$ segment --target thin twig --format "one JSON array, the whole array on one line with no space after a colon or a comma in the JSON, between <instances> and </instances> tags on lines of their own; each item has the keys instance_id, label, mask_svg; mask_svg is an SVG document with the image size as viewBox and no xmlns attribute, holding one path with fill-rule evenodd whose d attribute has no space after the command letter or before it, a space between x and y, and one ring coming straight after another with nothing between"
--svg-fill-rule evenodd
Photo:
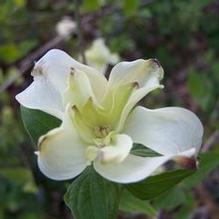
<instances>
[{"instance_id":1,"label":"thin twig","mask_svg":"<svg viewBox=\"0 0 219 219\"><path fill-rule=\"evenodd\" d=\"M219 130L215 130L217 131L214 131L206 141L206 142L203 146L201 151L204 152L208 151L214 144L219 143Z\"/></svg>"},{"instance_id":2,"label":"thin twig","mask_svg":"<svg viewBox=\"0 0 219 219\"><path fill-rule=\"evenodd\" d=\"M0 92L3 92L16 82L18 78L28 71L33 65L34 61L35 61L42 55L47 51L52 48L56 48L57 47L63 42L67 39L65 38L67 37L57 36L51 40L47 42L41 47L37 49L33 52L27 55L20 63L16 64L21 72L16 76L15 77L5 81L0 87ZM83 16L83 20L79 17L79 25L84 27L83 29L89 31L92 27L93 20L101 18L103 16L109 16L113 13L120 12L118 11L123 10L119 7L113 6L107 6L102 9L99 13L94 13ZM154 2L154 0L142 0L141 5L141 7L145 6ZM78 0L75 0L76 4L76 8L78 5ZM85 58L83 55L83 49L81 54L83 59ZM83 45L83 37L82 42L80 41L80 45ZM77 34L82 34L81 30L80 32ZM75 12L77 13L77 9ZM81 39L78 35L79 38Z\"/></svg>"},{"instance_id":3,"label":"thin twig","mask_svg":"<svg viewBox=\"0 0 219 219\"><path fill-rule=\"evenodd\" d=\"M55 47L65 40L65 37L59 36L57 36L51 40L44 45L33 52L31 53L18 64L18 67L20 71L20 73L14 77L4 82L0 87L0 92L2 92L12 85L18 78L30 69L33 65L35 60L45 53L47 51Z\"/></svg>"},{"instance_id":4,"label":"thin twig","mask_svg":"<svg viewBox=\"0 0 219 219\"><path fill-rule=\"evenodd\" d=\"M81 25L81 20L80 13L79 2L78 0L74 0L75 4L75 19L77 23L78 31L78 40L79 50L82 58L82 62L85 64L87 63L86 60L85 54L84 51L84 46L83 48L84 43L82 30Z\"/></svg>"}]
</instances>

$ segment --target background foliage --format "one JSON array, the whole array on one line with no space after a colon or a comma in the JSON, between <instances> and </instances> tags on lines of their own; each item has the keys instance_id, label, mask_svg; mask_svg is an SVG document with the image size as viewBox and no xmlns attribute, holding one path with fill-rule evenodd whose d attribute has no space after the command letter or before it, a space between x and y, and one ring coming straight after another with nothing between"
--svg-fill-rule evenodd
<instances>
[{"instance_id":1,"label":"background foliage","mask_svg":"<svg viewBox=\"0 0 219 219\"><path fill-rule=\"evenodd\" d=\"M203 150L208 152L200 155L200 169L193 175L166 193L149 202L137 199L128 193L123 195L120 207L121 211L119 218L132 219L154 218L158 209L158 217L166 219L173 218L181 219L194 218L210 218L217 219L219 214L219 172L217 168L219 164L219 43L219 0L124 0L120 1L110 0L83 0L81 4L81 20L84 37L83 47L87 48L95 37L103 37L111 51L117 53L125 60L133 60L137 58L158 58L165 70L164 92L156 91L140 103L148 107L155 108L170 105L182 106L190 109L198 114L205 126L205 136ZM62 199L67 183L57 183L42 176L36 165L35 146L28 137L21 122L21 118L18 104L14 98L15 94L26 88L31 81L30 71L34 62L49 49L54 47L63 49L76 58L78 57L78 35L77 30L67 37L59 35L56 30L57 23L66 16L74 19L75 5L73 1L67 0L45 0L41 1L27 0L2 0L0 4L0 158L0 219L54 219L58 218L67 219L72 218ZM135 204L130 207L130 201Z\"/></svg>"}]
</instances>

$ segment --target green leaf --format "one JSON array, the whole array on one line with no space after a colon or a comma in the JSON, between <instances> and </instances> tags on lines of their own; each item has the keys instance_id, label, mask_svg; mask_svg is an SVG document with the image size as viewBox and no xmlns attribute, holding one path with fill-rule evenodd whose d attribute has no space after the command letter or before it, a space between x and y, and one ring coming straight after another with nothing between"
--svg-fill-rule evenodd
<instances>
[{"instance_id":1,"label":"green leaf","mask_svg":"<svg viewBox=\"0 0 219 219\"><path fill-rule=\"evenodd\" d=\"M150 200L167 191L184 179L195 172L194 170L186 169L181 169L179 170L169 171L158 175L152 176L142 181L137 183L127 184L126 187L133 195L141 199L146 200Z\"/></svg>"},{"instance_id":2,"label":"green leaf","mask_svg":"<svg viewBox=\"0 0 219 219\"><path fill-rule=\"evenodd\" d=\"M116 218L117 213L119 205L120 187L119 185L112 182L106 180L96 173L93 167L88 167L69 187L64 197L66 205L71 209L72 213L76 219L112 219Z\"/></svg>"},{"instance_id":3,"label":"green leaf","mask_svg":"<svg viewBox=\"0 0 219 219\"><path fill-rule=\"evenodd\" d=\"M151 204L147 201L139 199L132 195L128 190L124 189L121 196L119 208L122 211L126 212L130 212L143 213L149 216L156 216L156 209L153 208Z\"/></svg>"},{"instance_id":4,"label":"green leaf","mask_svg":"<svg viewBox=\"0 0 219 219\"><path fill-rule=\"evenodd\" d=\"M141 1L137 0L123 0L123 7L125 14L129 16L134 15L137 11L139 6L139 2Z\"/></svg>"},{"instance_id":5,"label":"green leaf","mask_svg":"<svg viewBox=\"0 0 219 219\"><path fill-rule=\"evenodd\" d=\"M153 200L153 204L156 208L160 209L160 208L168 210L172 210L176 207L183 204L184 207L178 211L177 210L177 214L176 218L188 218L188 215L194 207L194 203L195 201L193 195L189 192L191 188L198 184L199 183L206 178L211 171L219 166L219 152L217 151L210 151L212 152L207 152L199 155L199 167L197 171L182 182L179 187L174 188L165 193L162 194L155 199Z\"/></svg>"},{"instance_id":6,"label":"green leaf","mask_svg":"<svg viewBox=\"0 0 219 219\"><path fill-rule=\"evenodd\" d=\"M136 144L136 142L133 146L133 148L132 148L130 153L137 156L146 157L151 157L162 156L162 155L156 152L151 149L148 148L141 144Z\"/></svg>"},{"instance_id":7,"label":"green leaf","mask_svg":"<svg viewBox=\"0 0 219 219\"><path fill-rule=\"evenodd\" d=\"M21 114L22 118L25 128L29 134L34 143L37 144L39 137L45 134L52 129L56 128L56 127L60 126L61 122L60 120L48 114L38 110L29 109L22 106L21 107Z\"/></svg>"},{"instance_id":8,"label":"green leaf","mask_svg":"<svg viewBox=\"0 0 219 219\"><path fill-rule=\"evenodd\" d=\"M175 218L180 219L186 219L190 218L191 214L197 206L197 200L196 200L191 192L189 194L187 191L186 196L186 201L185 201L180 209L177 209L177 211L175 211Z\"/></svg>"},{"instance_id":9,"label":"green leaf","mask_svg":"<svg viewBox=\"0 0 219 219\"><path fill-rule=\"evenodd\" d=\"M178 187L174 187L168 191L164 193L163 193L154 200L153 199L153 204L157 209L161 209L172 210L183 203L186 202L186 198L187 198L185 193L182 189Z\"/></svg>"}]
</instances>

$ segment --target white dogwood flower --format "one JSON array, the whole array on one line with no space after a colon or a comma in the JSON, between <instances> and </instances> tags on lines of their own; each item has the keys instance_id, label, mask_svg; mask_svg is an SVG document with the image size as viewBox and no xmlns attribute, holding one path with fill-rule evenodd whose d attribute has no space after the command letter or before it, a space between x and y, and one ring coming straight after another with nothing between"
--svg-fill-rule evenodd
<instances>
[{"instance_id":1,"label":"white dogwood flower","mask_svg":"<svg viewBox=\"0 0 219 219\"><path fill-rule=\"evenodd\" d=\"M88 65L93 67L97 69L100 72L104 74L105 74L107 69L107 65L109 64L113 65L119 62L119 57L116 53L112 53L106 45L103 38L98 38L93 41L91 45L85 52L85 54L87 62Z\"/></svg>"},{"instance_id":2,"label":"white dogwood flower","mask_svg":"<svg viewBox=\"0 0 219 219\"><path fill-rule=\"evenodd\" d=\"M39 139L38 164L40 169L47 177L57 180L64 180L76 177L89 165L93 165L96 171L108 180L121 183L127 183L139 181L153 174L155 170L167 161L178 156L195 156L199 150L202 141L203 129L201 122L194 113L183 108L175 107L169 107L152 110L140 106L136 106L137 102L154 89L164 87L159 83L163 76L163 70L159 63L153 59L146 60L140 59L130 62L119 62L112 70L108 80L93 68L77 62L61 50L52 49L36 63L32 74L34 80L30 86L15 97L24 107L41 110L62 120L61 126L50 131ZM139 143L163 155L155 157L140 157L130 153L134 143Z\"/></svg>"}]
</instances>

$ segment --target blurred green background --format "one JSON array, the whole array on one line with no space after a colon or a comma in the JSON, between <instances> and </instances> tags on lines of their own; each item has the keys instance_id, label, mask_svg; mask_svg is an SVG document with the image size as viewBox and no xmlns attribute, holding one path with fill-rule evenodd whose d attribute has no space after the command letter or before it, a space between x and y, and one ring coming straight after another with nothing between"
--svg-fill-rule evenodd
<instances>
[{"instance_id":1,"label":"blurred green background","mask_svg":"<svg viewBox=\"0 0 219 219\"><path fill-rule=\"evenodd\" d=\"M153 92L140 103L150 108L155 108L174 105L188 108L199 116L205 127L204 145L202 151L208 151L201 156L201 165L197 173L167 193L151 201L149 205L139 200L133 200L135 207L125 206L118 217L122 219L144 219L148 218L173 219L202 219L219 219L219 172L217 168L219 164L219 0L124 0L85 0L80 2L81 31L84 37L82 48L87 49L95 38L102 37L111 51L118 54L122 60L133 60L139 58L158 58L165 71L164 90ZM36 165L36 157L33 153L36 149L25 131L20 116L19 105L13 97L28 86L32 79L30 73L35 60L39 59L45 52L52 48L61 48L77 59L78 55L78 31L74 30L67 34L60 32L58 24L64 20L75 20L75 2L68 0L0 0L0 7L0 219L68 219L72 218L62 199L66 187L65 183L55 182L41 175ZM157 210L159 215L155 216Z\"/></svg>"}]
</instances>

